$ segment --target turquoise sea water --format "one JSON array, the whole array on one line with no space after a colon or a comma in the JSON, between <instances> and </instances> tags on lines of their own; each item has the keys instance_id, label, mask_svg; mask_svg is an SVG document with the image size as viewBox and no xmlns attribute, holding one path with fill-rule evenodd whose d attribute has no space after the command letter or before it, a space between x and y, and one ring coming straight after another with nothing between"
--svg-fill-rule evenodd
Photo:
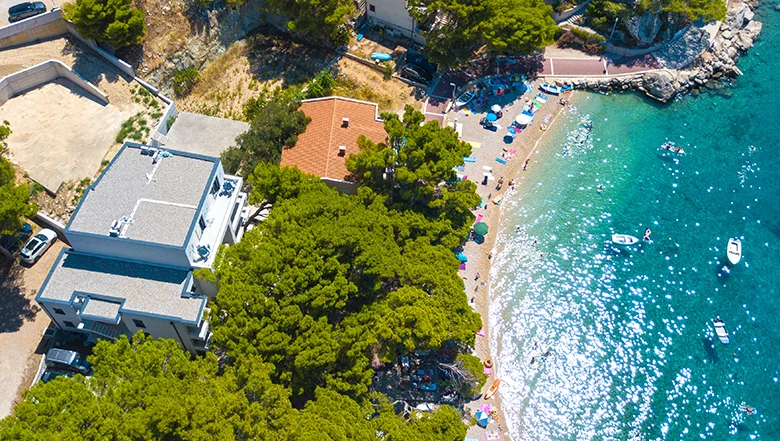
<instances>
[{"instance_id":1,"label":"turquoise sea water","mask_svg":"<svg viewBox=\"0 0 780 441\"><path fill-rule=\"evenodd\" d=\"M780 65L780 14L766 4L755 17L765 25L757 46L738 64L745 74L732 88L695 97L684 97L665 107L633 94L606 96L580 93L575 110L558 121L520 181L520 190L507 200L491 282L491 324L502 396L511 437L516 440L753 440L780 440L780 159L780 94L775 75ZM619 248L607 243L612 233L627 233L641 238L646 227L652 228L652 242ZM740 236L744 249L742 261L725 272L727 239ZM722 345L715 336L711 320L720 315L731 333L731 345ZM658 148L667 139L685 148L681 157ZM594 130L586 141L582 121L593 120ZM743 404L757 409L752 416L739 410Z\"/></svg>"}]
</instances>

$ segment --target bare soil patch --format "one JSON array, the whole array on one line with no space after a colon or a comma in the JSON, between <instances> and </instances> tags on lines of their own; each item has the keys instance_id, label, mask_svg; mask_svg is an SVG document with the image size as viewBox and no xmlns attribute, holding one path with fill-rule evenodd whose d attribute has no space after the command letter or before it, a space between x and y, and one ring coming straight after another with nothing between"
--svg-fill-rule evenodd
<instances>
[{"instance_id":1,"label":"bare soil patch","mask_svg":"<svg viewBox=\"0 0 780 441\"><path fill-rule=\"evenodd\" d=\"M272 34L257 33L250 38L233 43L226 52L205 67L202 71L199 81L188 96L177 99L177 106L180 110L240 120L244 119L243 110L244 104L251 98L265 94L278 87L302 84L328 65L336 53L330 50L299 44Z\"/></svg>"}]
</instances>

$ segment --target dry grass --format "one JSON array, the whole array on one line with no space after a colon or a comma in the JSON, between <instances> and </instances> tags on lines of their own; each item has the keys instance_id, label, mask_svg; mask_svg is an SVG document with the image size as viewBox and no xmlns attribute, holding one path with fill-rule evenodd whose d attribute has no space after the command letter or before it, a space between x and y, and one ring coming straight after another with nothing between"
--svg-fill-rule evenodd
<instances>
[{"instance_id":1,"label":"dry grass","mask_svg":"<svg viewBox=\"0 0 780 441\"><path fill-rule=\"evenodd\" d=\"M379 103L379 112L403 112L405 105L409 104L418 109L422 108L423 102L420 90L394 78L386 79L384 74L353 60L342 58L337 65L339 83L334 89L334 95Z\"/></svg>"},{"instance_id":2,"label":"dry grass","mask_svg":"<svg viewBox=\"0 0 780 441\"><path fill-rule=\"evenodd\" d=\"M203 68L198 82L188 96L177 99L177 106L181 110L240 120L244 119L243 110L244 105L249 99L269 92L278 87L306 82L327 65L334 55L332 52L318 48L308 47L269 34L257 34L249 38L233 43L226 52Z\"/></svg>"},{"instance_id":3,"label":"dry grass","mask_svg":"<svg viewBox=\"0 0 780 441\"><path fill-rule=\"evenodd\" d=\"M168 56L184 48L193 27L189 20L184 2L180 0L135 0L133 6L140 8L145 12L145 21L147 25L147 30L145 38L142 44L144 58L140 70L145 73L160 66Z\"/></svg>"}]
</instances>

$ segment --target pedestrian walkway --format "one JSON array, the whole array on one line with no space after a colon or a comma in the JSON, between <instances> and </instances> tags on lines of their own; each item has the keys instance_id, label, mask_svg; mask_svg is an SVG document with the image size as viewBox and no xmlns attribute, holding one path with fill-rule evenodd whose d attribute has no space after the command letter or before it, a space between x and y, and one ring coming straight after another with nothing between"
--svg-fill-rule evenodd
<instances>
[{"instance_id":1,"label":"pedestrian walkway","mask_svg":"<svg viewBox=\"0 0 780 441\"><path fill-rule=\"evenodd\" d=\"M647 55L627 58L625 57L614 61L606 58L596 59L574 58L545 58L543 62L543 68L539 75L542 76L565 77L606 77L610 76L644 72L660 69L661 67L652 55Z\"/></svg>"}]
</instances>

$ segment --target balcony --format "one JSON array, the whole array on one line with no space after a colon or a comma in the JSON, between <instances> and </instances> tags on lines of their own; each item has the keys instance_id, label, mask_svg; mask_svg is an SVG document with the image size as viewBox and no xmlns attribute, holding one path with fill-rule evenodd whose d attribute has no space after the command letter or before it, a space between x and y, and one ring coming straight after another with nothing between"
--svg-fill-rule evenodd
<instances>
[{"instance_id":1,"label":"balcony","mask_svg":"<svg viewBox=\"0 0 780 441\"><path fill-rule=\"evenodd\" d=\"M243 183L242 178L226 175L221 190L216 193L215 198L209 209L205 219L206 225L199 240L191 252L191 260L194 266L205 267L211 267L218 248L223 242L226 232L235 221L235 216L230 215L235 212L235 203L245 202L245 194L240 192L240 188Z\"/></svg>"},{"instance_id":2,"label":"balcony","mask_svg":"<svg viewBox=\"0 0 780 441\"><path fill-rule=\"evenodd\" d=\"M200 328L192 327L188 326L187 328L188 332L188 336L194 339L202 340L206 340L210 333L210 326L208 320L203 320Z\"/></svg>"}]
</instances>

